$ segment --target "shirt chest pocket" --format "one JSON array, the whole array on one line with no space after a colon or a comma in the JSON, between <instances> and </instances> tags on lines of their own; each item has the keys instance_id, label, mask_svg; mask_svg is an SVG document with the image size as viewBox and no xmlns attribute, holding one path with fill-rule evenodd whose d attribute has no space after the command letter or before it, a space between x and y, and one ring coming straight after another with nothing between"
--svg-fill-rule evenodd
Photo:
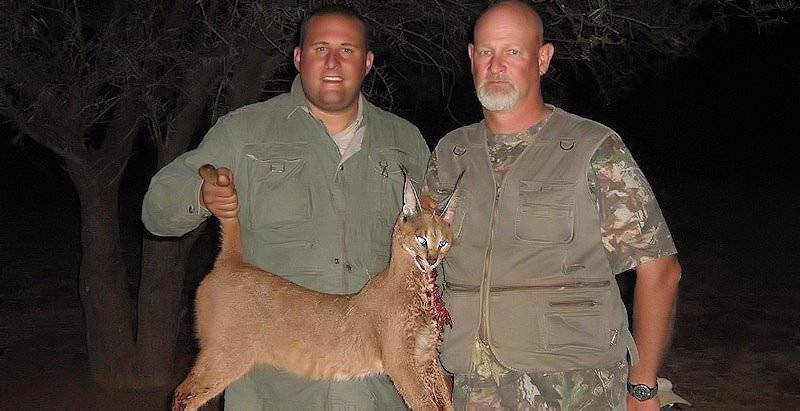
<instances>
[{"instance_id":1,"label":"shirt chest pocket","mask_svg":"<svg viewBox=\"0 0 800 411\"><path fill-rule=\"evenodd\" d=\"M519 196L515 219L515 236L521 240L549 244L566 244L572 241L574 234L574 196L575 184L569 182L523 180L519 182Z\"/></svg>"},{"instance_id":2,"label":"shirt chest pocket","mask_svg":"<svg viewBox=\"0 0 800 411\"><path fill-rule=\"evenodd\" d=\"M248 198L244 206L247 207L250 228L254 230L265 228L272 228L309 221L312 216L312 199L309 180L310 174L305 144L276 143L246 146L244 153L244 167L247 173L250 186Z\"/></svg>"}]
</instances>

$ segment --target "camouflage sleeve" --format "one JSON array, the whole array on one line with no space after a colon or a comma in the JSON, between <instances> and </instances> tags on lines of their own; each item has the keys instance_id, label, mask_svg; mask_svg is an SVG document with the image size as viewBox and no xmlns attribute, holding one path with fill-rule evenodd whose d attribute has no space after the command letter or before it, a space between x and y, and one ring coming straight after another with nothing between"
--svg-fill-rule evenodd
<instances>
[{"instance_id":1,"label":"camouflage sleeve","mask_svg":"<svg viewBox=\"0 0 800 411\"><path fill-rule=\"evenodd\" d=\"M596 200L600 216L600 229L603 244L607 252L612 269L617 274L645 262L676 253L676 249L661 211L650 186L645 177L619 136L612 134L602 142L592 157L588 177L590 191Z\"/></svg>"}]
</instances>

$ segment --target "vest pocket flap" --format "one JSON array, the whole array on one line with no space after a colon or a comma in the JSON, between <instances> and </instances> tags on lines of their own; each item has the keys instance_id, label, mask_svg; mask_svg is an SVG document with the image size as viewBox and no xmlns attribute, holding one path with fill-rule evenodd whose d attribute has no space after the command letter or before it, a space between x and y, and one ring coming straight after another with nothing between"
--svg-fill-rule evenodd
<instances>
[{"instance_id":1,"label":"vest pocket flap","mask_svg":"<svg viewBox=\"0 0 800 411\"><path fill-rule=\"evenodd\" d=\"M569 182L555 181L519 180L519 204L526 204L568 205L574 205L574 191L575 183Z\"/></svg>"}]
</instances>

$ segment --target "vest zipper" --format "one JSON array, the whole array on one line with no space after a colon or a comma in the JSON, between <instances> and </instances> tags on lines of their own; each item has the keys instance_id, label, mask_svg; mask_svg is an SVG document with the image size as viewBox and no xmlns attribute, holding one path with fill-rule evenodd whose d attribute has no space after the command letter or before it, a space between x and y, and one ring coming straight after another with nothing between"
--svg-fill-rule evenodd
<instances>
[{"instance_id":1,"label":"vest zipper","mask_svg":"<svg viewBox=\"0 0 800 411\"><path fill-rule=\"evenodd\" d=\"M489 288L490 292L525 291L526 290L554 290L577 289L600 288L608 287L610 283L609 279L604 281L586 282L577 282L547 285L529 285L507 286L497 286ZM447 282L447 286L448 290L454 292L477 292L481 290L480 287L451 283Z\"/></svg>"},{"instance_id":2,"label":"vest zipper","mask_svg":"<svg viewBox=\"0 0 800 411\"><path fill-rule=\"evenodd\" d=\"M480 319L481 323L479 327L479 338L488 344L488 333L488 315L489 293L491 289L490 280L491 257L495 233L495 225L499 207L498 206L500 198L501 186L495 183L496 189L492 207L492 214L490 220L489 232L490 234L489 240L485 255L483 278L481 288L481 298Z\"/></svg>"}]
</instances>

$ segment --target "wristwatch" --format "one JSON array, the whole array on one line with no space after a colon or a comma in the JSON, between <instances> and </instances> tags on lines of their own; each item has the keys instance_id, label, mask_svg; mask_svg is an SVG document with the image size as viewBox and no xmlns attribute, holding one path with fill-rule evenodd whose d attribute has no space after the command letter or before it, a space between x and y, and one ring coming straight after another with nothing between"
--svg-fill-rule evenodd
<instances>
[{"instance_id":1,"label":"wristwatch","mask_svg":"<svg viewBox=\"0 0 800 411\"><path fill-rule=\"evenodd\" d=\"M644 384L632 384L629 382L627 382L627 390L636 400L640 401L644 401L649 400L657 396L658 390L658 384L654 387L650 387Z\"/></svg>"}]
</instances>

